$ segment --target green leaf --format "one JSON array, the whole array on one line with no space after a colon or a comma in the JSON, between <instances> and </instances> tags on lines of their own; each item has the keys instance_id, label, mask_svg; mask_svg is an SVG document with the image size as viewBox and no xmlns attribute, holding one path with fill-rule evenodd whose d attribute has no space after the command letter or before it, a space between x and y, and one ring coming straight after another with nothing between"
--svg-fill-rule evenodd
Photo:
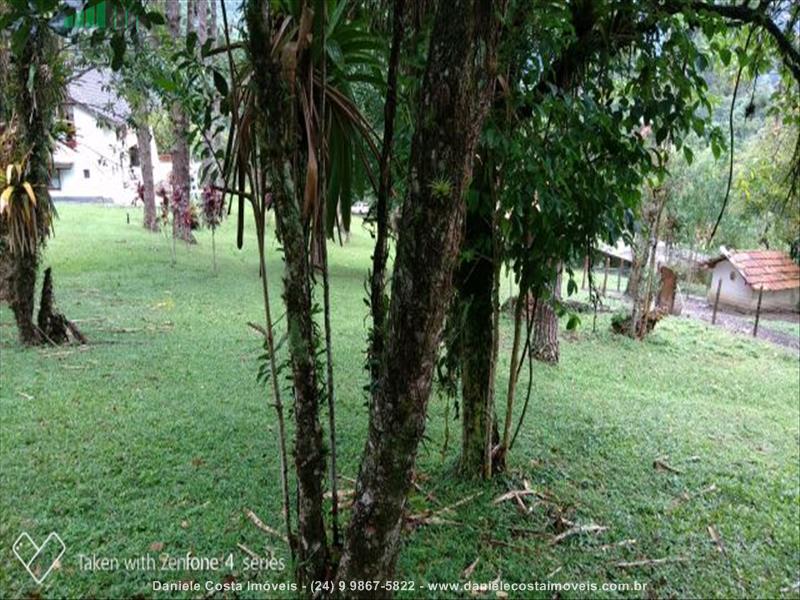
<instances>
[{"instance_id":1,"label":"green leaf","mask_svg":"<svg viewBox=\"0 0 800 600\"><path fill-rule=\"evenodd\" d=\"M573 294L577 293L578 289L576 281L572 278L571 277L568 281L567 286L567 291L569 296L573 295Z\"/></svg>"},{"instance_id":2,"label":"green leaf","mask_svg":"<svg viewBox=\"0 0 800 600\"><path fill-rule=\"evenodd\" d=\"M719 144L716 140L712 139L711 143L711 147L712 153L715 159L719 159L721 155L722 150Z\"/></svg>"},{"instance_id":3,"label":"green leaf","mask_svg":"<svg viewBox=\"0 0 800 600\"><path fill-rule=\"evenodd\" d=\"M167 22L164 17L160 12L156 11L151 11L145 14L151 25L163 25Z\"/></svg>"},{"instance_id":4,"label":"green leaf","mask_svg":"<svg viewBox=\"0 0 800 600\"><path fill-rule=\"evenodd\" d=\"M580 319L577 314L572 314L569 318L567 323L566 328L569 331L575 330L579 324L580 326Z\"/></svg>"},{"instance_id":5,"label":"green leaf","mask_svg":"<svg viewBox=\"0 0 800 600\"><path fill-rule=\"evenodd\" d=\"M187 53L191 55L193 54L198 40L198 36L196 32L192 31L187 34L186 39L186 49Z\"/></svg>"},{"instance_id":6,"label":"green leaf","mask_svg":"<svg viewBox=\"0 0 800 600\"><path fill-rule=\"evenodd\" d=\"M112 56L111 67L113 71L118 71L123 66L126 47L126 41L122 32L119 31L114 33L110 41L110 46L112 50Z\"/></svg>"},{"instance_id":7,"label":"green leaf","mask_svg":"<svg viewBox=\"0 0 800 600\"><path fill-rule=\"evenodd\" d=\"M229 90L227 81L225 77L219 71L215 69L213 72L214 85L218 92L222 97L227 97Z\"/></svg>"},{"instance_id":8,"label":"green leaf","mask_svg":"<svg viewBox=\"0 0 800 600\"><path fill-rule=\"evenodd\" d=\"M694 156L692 150L687 146L683 146L683 153L687 163L690 165L692 164Z\"/></svg>"}]
</instances>

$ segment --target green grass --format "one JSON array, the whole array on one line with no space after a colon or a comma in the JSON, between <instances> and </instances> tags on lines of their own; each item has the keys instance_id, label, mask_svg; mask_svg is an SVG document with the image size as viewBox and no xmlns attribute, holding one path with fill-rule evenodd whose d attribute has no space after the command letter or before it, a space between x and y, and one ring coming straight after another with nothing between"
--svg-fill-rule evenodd
<instances>
[{"instance_id":1,"label":"green grass","mask_svg":"<svg viewBox=\"0 0 800 600\"><path fill-rule=\"evenodd\" d=\"M272 527L281 528L275 415L265 390L255 382L260 339L245 323L263 321L254 238L248 234L243 251L235 250L232 222L217 234L220 274L211 276L210 235L202 231L197 247L178 246L178 265L171 267L168 241L125 222L125 210L65 205L43 263L54 267L57 302L93 342L86 348L20 349L8 309L0 313L0 597L173 597L152 591L151 581L222 581L231 571L157 573L145 571L89 572L80 568L78 554L128 559L145 553L209 557L234 553L236 581L290 581L289 571L244 572L239 542L259 553L287 557L282 542L262 535L242 514L249 507ZM800 425L798 361L791 352L684 319L666 319L642 344L608 333L610 314L600 314L594 335L589 315L576 333L564 333L560 366L534 365L532 399L525 425L512 454L510 471L489 484L465 481L454 474L459 438L458 422L451 420L449 445L443 456L445 402L437 394L431 397L426 441L419 454L420 485L430 498L416 492L411 499L412 510L446 506L480 491L481 495L444 516L454 523L424 526L405 536L397 578L417 582L416 598L427 582L462 582L462 571L479 557L472 581L537 582L647 582L648 592L597 592L600 596L693 597L798 597L798 590L781 592L800 581ZM366 429L363 353L368 326L363 287L371 249L371 236L357 224L350 245L330 249L341 474L355 477ZM492 499L524 482L549 496L576 522L610 527L599 536L579 536L551 546L553 505L539 504L524 515L510 501L494 506ZM9 548L22 530L38 540L55 530L68 546L59 568L37 587L13 556ZM280 258L273 250L268 268L275 314L280 315ZM511 330L505 321L497 397L503 401ZM683 556L687 562L623 569L617 562ZM655 471L652 460L663 455L681 474ZM683 493L694 494L713 485L716 489L670 508ZM708 534L709 525L719 532L726 553L720 553ZM604 550L600 546L628 539L637 543ZM586 597L587 593L565 592L561 597ZM202 598L204 591L176 595Z\"/></svg>"}]
</instances>

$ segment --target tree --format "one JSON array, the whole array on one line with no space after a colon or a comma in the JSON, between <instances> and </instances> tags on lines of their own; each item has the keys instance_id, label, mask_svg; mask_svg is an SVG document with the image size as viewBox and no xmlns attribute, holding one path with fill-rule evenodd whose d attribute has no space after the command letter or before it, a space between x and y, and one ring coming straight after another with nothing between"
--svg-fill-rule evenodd
<instances>
[{"instance_id":1,"label":"tree","mask_svg":"<svg viewBox=\"0 0 800 600\"><path fill-rule=\"evenodd\" d=\"M558 332L559 324L557 303L561 297L562 278L563 266L558 266L557 274L552 284L535 302L535 309L533 317L534 323L534 328L530 351L536 360L551 364L559 363L559 347Z\"/></svg>"},{"instance_id":2,"label":"tree","mask_svg":"<svg viewBox=\"0 0 800 600\"><path fill-rule=\"evenodd\" d=\"M56 112L63 97L64 73L56 37L43 20L34 15L20 14L15 22L17 34L12 37L11 32L3 29L0 38L2 61L7 67L0 76L4 93L13 100L3 104L0 116L0 135L3 141L2 166L4 173L2 184L3 201L0 213L0 234L3 239L3 261L8 261L8 290L4 295L8 298L13 311L21 342L25 344L38 344L46 341L33 320L37 271L42 250L50 232L54 209L48 192L52 135L56 120ZM14 15L8 6L7 11L0 9L0 17L7 18Z\"/></svg>"},{"instance_id":3,"label":"tree","mask_svg":"<svg viewBox=\"0 0 800 600\"><path fill-rule=\"evenodd\" d=\"M172 103L171 113L173 122L174 142L172 153L172 170L171 183L173 190L173 201L176 205L178 211L184 218L173 219L173 236L192 243L194 240L188 220L185 216L189 214L191 199L191 155L189 145L189 122L186 110L179 98ZM183 34L180 2L166 1L166 14L169 31L174 39L183 39ZM194 0L189 0L186 4L187 15L185 30L187 36L194 31Z\"/></svg>"},{"instance_id":4,"label":"tree","mask_svg":"<svg viewBox=\"0 0 800 600\"><path fill-rule=\"evenodd\" d=\"M369 430L357 484L355 501L339 575L340 580L387 580L394 572L406 495L410 486L417 448L423 434L433 369L456 262L466 208L464 200L472 173L472 163L480 129L491 99L503 11L502 3L465 0L439 4L436 11L418 110L418 122L412 144L408 189L402 210L392 284L387 341L371 404Z\"/></svg>"},{"instance_id":5,"label":"tree","mask_svg":"<svg viewBox=\"0 0 800 600\"><path fill-rule=\"evenodd\" d=\"M415 132L408 195L404 204L387 331L388 335L372 403L370 432L359 477L356 501L337 577L345 581L389 578L393 572L404 504L425 416L425 409L444 312L441 297L449 293L464 211L463 195L470 178L474 148L488 102L492 80L481 77L484 69L493 72L501 13L488 2L463 2L442 4L437 10L419 112L424 116ZM321 479L325 470L318 410L317 369L315 362L316 335L313 323L306 239L301 218L301 208L316 198L310 176L316 174L315 144L296 147L292 114L307 114L302 105L311 101L304 74L313 66L306 35L313 28L314 10L304 2L295 16L297 44L291 47L291 70L287 72L275 58L271 45L278 17L267 7L250 1L245 10L259 111L270 124L260 129L266 140L277 226L283 245L287 269L284 280L295 403L295 470L299 483L298 554L304 578L324 579L330 566L323 516ZM305 174L293 172L288 164L305 164ZM313 131L306 120L305 134L310 141ZM303 178L306 182L304 198L299 197ZM302 151L302 162L288 159ZM413 335L418 328L427 333L423 337ZM426 260L428 269L413 268Z\"/></svg>"},{"instance_id":6,"label":"tree","mask_svg":"<svg viewBox=\"0 0 800 600\"><path fill-rule=\"evenodd\" d=\"M698 40L698 30L715 41L709 45L711 53L731 52L715 38L726 35L730 22L740 27L753 25L765 32L764 40L779 46L785 72L796 74L797 52L786 39L792 39L775 25L782 9L775 7L735 10L703 3L647 3L636 8L609 3L579 2L538 11L515 39L526 57L537 56L538 61L526 61L518 76L504 80L512 103L501 115L512 115L510 126L492 120L484 135L495 162L503 165L503 183L497 186L500 259L510 265L520 288L519 298L545 296L556 275L553 264L574 262L600 237L612 243L621 236L638 208L641 183L650 175L664 175L664 165L653 160L638 131L644 123L653 128L657 143L667 140L681 152L686 133L693 130L720 148L720 130L705 125L713 108L708 100L703 72L709 59ZM520 366L516 356L522 346L522 321L527 303L517 301L504 435L498 450L504 454L511 443L510 418ZM482 394L466 394L462 399L462 416L477 414L486 403L491 385L484 385ZM471 361L477 355L493 360L484 340L461 354ZM465 457L488 456L489 447L482 453L463 446L462 470ZM471 473L485 472L487 464L502 463L506 456L470 468ZM476 253L470 243L463 254L471 261ZM661 109L667 104L675 107L674 118ZM478 289L492 289L489 276ZM491 439L484 433L464 440ZM572 327L579 321L575 315L568 322ZM486 317L471 322L488 323ZM513 47L505 53L514 57Z\"/></svg>"},{"instance_id":7,"label":"tree","mask_svg":"<svg viewBox=\"0 0 800 600\"><path fill-rule=\"evenodd\" d=\"M151 150L152 140L152 134L148 121L149 113L142 111L136 117L137 146L139 151L139 159L142 177L142 197L144 212L143 225L147 230L155 232L159 231L155 200L155 184L153 172L153 159Z\"/></svg>"}]
</instances>

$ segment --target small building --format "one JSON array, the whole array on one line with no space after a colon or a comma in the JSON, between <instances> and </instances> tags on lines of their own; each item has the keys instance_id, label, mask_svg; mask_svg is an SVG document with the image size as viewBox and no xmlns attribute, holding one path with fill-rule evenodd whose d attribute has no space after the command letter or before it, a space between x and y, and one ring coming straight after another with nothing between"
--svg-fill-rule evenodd
<instances>
[{"instance_id":1,"label":"small building","mask_svg":"<svg viewBox=\"0 0 800 600\"><path fill-rule=\"evenodd\" d=\"M696 268L709 258L695 250L686 249L673 244L669 244L663 241L658 241L656 249L656 262L657 266L666 265L687 269ZM633 249L620 238L614 246L599 241L595 249L601 256L609 259L611 265L619 265L629 268L633 260Z\"/></svg>"},{"instance_id":2,"label":"small building","mask_svg":"<svg viewBox=\"0 0 800 600\"><path fill-rule=\"evenodd\" d=\"M67 140L58 143L53 156L53 167L51 173L50 192L52 199L130 205L134 200L141 177L137 137L134 128L129 125L130 109L127 103L113 91L110 71L91 69L74 78L68 85L66 101L61 110L62 116L71 125ZM154 177L156 181L168 176L171 165L154 165ZM151 148L151 156L157 156L154 139Z\"/></svg>"},{"instance_id":3,"label":"small building","mask_svg":"<svg viewBox=\"0 0 800 600\"><path fill-rule=\"evenodd\" d=\"M763 287L761 309L765 311L800 311L800 266L782 251L763 250L729 251L723 247L720 255L707 261L706 265L711 271L711 280L708 291L708 300L714 304L718 286L720 290L719 304L746 311L756 311L759 293Z\"/></svg>"}]
</instances>

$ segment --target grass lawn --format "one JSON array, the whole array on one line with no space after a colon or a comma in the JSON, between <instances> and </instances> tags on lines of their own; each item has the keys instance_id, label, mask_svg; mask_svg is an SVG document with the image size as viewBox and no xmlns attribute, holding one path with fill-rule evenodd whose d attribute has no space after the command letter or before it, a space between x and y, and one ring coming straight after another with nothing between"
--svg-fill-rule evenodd
<instances>
[{"instance_id":1,"label":"grass lawn","mask_svg":"<svg viewBox=\"0 0 800 600\"><path fill-rule=\"evenodd\" d=\"M205 557L233 555L236 581L290 582L290 571L245 571L240 543L260 554L287 558L281 541L261 534L242 514L248 507L275 529L282 529L275 418L266 391L255 382L260 339L245 323L263 321L254 237L246 237L244 250L235 250L233 221L217 234L220 274L212 277L210 234L201 231L196 247L178 246L178 265L171 267L168 240L141 230L139 212L131 209L132 224L126 224L126 210L64 204L43 264L54 266L57 303L91 340L89 347L25 350L17 344L10 311L0 309L0 597L172 597L152 590L151 581L222 581L232 573L226 566L217 571L87 570L79 555L128 559L144 554ZM525 425L512 454L511 471L486 485L454 476L460 430L451 410L449 446L443 451L446 404L437 394L431 398L426 442L419 454L420 492L411 497L412 509L439 508L481 493L444 516L449 522L421 527L406 535L397 579L416 581L414 596L442 597L423 590L430 582L462 582L464 569L480 558L470 578L474 582L647 583L646 592L562 592L561 597L800 597L800 380L796 355L767 343L734 336L696 321L667 318L642 344L609 333L609 314L600 314L594 335L589 315L576 333L564 333L560 366L534 365L532 398ZM371 250L371 236L357 224L349 245L331 249L333 316L340 472L354 478L366 430L364 351L368 323L363 286ZM55 530L68 547L55 571L38 587L12 554L11 545L23 530L39 541ZM555 505L573 522L609 527L598 535L576 536L552 546ZM491 502L506 490L522 488L524 481L553 500L522 514L513 502ZM280 315L280 255L272 251L269 272L275 314ZM507 319L504 325L498 395L504 399L510 339ZM617 563L660 558L681 559L653 566L619 567ZM654 469L654 459L662 457L680 473ZM552 598L551 590L509 596ZM241 593L239 597L267 597L275 594ZM204 590L176 596L203 597Z\"/></svg>"}]
</instances>

